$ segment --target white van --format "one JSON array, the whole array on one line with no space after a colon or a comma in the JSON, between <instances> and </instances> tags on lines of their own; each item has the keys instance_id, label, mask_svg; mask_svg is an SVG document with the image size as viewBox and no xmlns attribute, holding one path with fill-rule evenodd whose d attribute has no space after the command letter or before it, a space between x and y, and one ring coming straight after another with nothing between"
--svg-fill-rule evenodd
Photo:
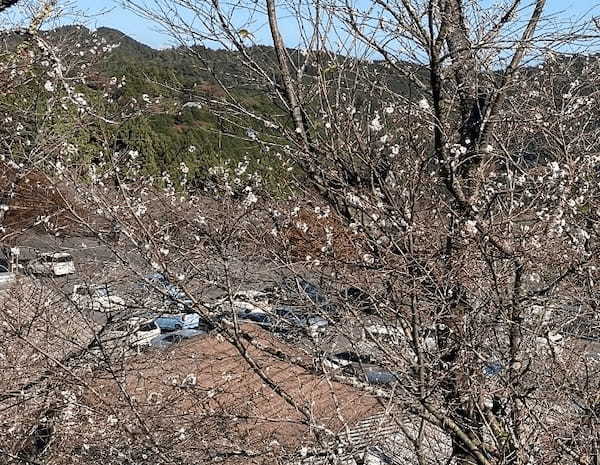
<instances>
[{"instance_id":1,"label":"white van","mask_svg":"<svg viewBox=\"0 0 600 465\"><path fill-rule=\"evenodd\" d=\"M69 253L63 252L58 252L54 253L41 253L34 259L28 262L26 266L26 271L33 274L56 276L62 276L75 273L75 268L73 258Z\"/></svg>"},{"instance_id":2,"label":"white van","mask_svg":"<svg viewBox=\"0 0 600 465\"><path fill-rule=\"evenodd\" d=\"M160 328L157 325L153 319L144 319L140 317L133 317L119 324L112 330L108 333L114 338L126 338L127 342L129 346L138 347L150 345L150 341L161 334Z\"/></svg>"}]
</instances>

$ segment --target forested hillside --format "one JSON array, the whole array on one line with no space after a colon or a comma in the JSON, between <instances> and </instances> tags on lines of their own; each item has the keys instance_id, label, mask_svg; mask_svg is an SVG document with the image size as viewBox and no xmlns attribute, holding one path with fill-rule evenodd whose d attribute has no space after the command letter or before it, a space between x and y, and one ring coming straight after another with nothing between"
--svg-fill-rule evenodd
<instances>
[{"instance_id":1,"label":"forested hillside","mask_svg":"<svg viewBox=\"0 0 600 465\"><path fill-rule=\"evenodd\" d=\"M46 32L49 42L69 42L82 51L86 43L95 43L99 49L110 47L108 53L93 66L93 71L89 72L82 91L92 98L104 97L110 106L107 111L120 113L120 124L108 124L101 128L95 126L87 128L80 133L80 145L87 148L88 155L83 157L82 162L101 164L107 160L97 152L105 150L121 154L132 154L145 175L154 176L159 182L166 177L180 187L182 176L186 178L186 188L209 189L215 185L214 174L244 166L245 173L259 177L267 188L287 168L280 157L273 156L248 135L248 131L210 111L206 111L204 102L210 101L218 106L226 94L215 81L225 82L230 93L243 105L262 113L276 114L279 110L261 87L239 79L244 72L234 53L200 47L194 47L195 57L184 49L155 50L114 29L100 28L93 33L83 26L67 26ZM258 60L273 60L273 51L267 47L256 47L252 52ZM247 118L248 127L256 124L251 118Z\"/></svg>"},{"instance_id":2,"label":"forested hillside","mask_svg":"<svg viewBox=\"0 0 600 465\"><path fill-rule=\"evenodd\" d=\"M275 188L277 179L290 171L280 153L274 154L267 146L258 144L247 128L257 125L257 120L248 114L235 121L229 117L219 117L218 108L223 100L235 101L237 107L249 110L256 115L285 115L287 110L278 103L278 96L254 78L243 65L237 52L210 49L202 46L156 50L135 40L118 30L102 27L93 32L82 26L66 26L46 33L50 40L70 41L77 44L92 40L111 47L110 52L96 65L94 79L87 79L87 91L107 95L115 107L127 111L127 116L122 124L104 127L100 145L120 153L133 152L142 162L144 174L159 178L166 174L177 183L181 181L181 167L185 164L187 188L209 189L216 184L213 173L239 166L246 167L245 172L256 174L267 188ZM360 64L364 71L379 75L381 84L404 96L416 98L418 94L408 81L389 72L383 64L324 54L321 60L335 63L327 69L333 76L343 68L347 88L357 88L355 106L370 106L378 97L370 89L358 89L358 74L346 65L348 61ZM272 47L254 45L245 52L263 68L276 68L276 57ZM316 69L310 66L304 70L307 81L319 78ZM303 54L298 50L289 50L291 59L301 63ZM93 145L100 142L99 135L89 132L87 142ZM278 130L272 130L273 142L277 142ZM290 123L286 115L281 122L284 126ZM406 64L422 75L424 71ZM259 120L257 129L264 130L263 124ZM271 77L276 83L279 78L275 73Z\"/></svg>"}]
</instances>

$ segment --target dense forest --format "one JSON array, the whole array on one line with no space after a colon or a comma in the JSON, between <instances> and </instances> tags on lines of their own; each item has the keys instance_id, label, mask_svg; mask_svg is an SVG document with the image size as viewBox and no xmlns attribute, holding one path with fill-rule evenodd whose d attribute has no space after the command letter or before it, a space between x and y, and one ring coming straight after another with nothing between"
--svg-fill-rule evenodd
<instances>
[{"instance_id":1,"label":"dense forest","mask_svg":"<svg viewBox=\"0 0 600 465\"><path fill-rule=\"evenodd\" d=\"M280 154L266 146L264 138L259 143L248 128L258 125L257 130L265 132L261 121L249 116L233 119L227 116L219 117L218 106L237 101L237 107L251 110L254 115L287 115L277 95L255 80L242 64L237 52L211 49L203 46L185 47L156 50L131 38L118 30L102 27L93 32L83 26L64 26L44 33L50 41L72 43L78 47L87 42L101 43L110 51L94 64L93 77L86 80L83 93L99 101L102 96L115 107L106 111L121 112L119 124L106 125L100 132L95 126L79 134L79 147L87 147L89 153L83 162L101 163L104 158L96 156L99 150L122 154L132 153L144 174L162 179L166 176L178 186L185 176L186 188L206 190L215 186L214 174L229 168L241 167L248 176L257 175L264 187L272 191L278 186L277 179L293 170ZM415 92L408 81L389 72L383 63L351 59L367 71L378 73L384 83L396 93L409 97ZM257 45L244 51L262 67L275 69L276 57L272 47ZM358 93L357 106L370 106L378 96L367 89ZM356 87L360 77L346 70L344 76L348 88ZM323 53L322 59L341 64L350 58ZM289 50L290 59L302 62L301 50ZM305 71L308 80L314 78L317 71L309 66ZM276 129L272 133L273 146L277 146L279 133ZM284 127L292 123L283 116L280 122ZM419 73L425 73L412 65L404 64ZM271 78L276 82L279 77L274 74ZM332 74L338 71L331 65Z\"/></svg>"},{"instance_id":2,"label":"dense forest","mask_svg":"<svg viewBox=\"0 0 600 465\"><path fill-rule=\"evenodd\" d=\"M107 160L101 153L110 152L122 155L132 155L143 174L155 177L159 182L167 178L180 188L184 177L186 188L207 190L216 184L210 178L228 168L243 167L245 174L258 176L267 188L288 168L280 156L274 156L245 129L205 108L205 102L211 102L218 107L225 93L215 80L224 78L228 90L240 103L261 113L277 113L277 108L264 90L253 84L240 82L239 77L243 70L234 53L194 46L193 55L186 49L155 50L114 29L102 27L93 32L82 26L66 26L44 33L50 42L67 42L83 48L85 43L97 43L110 50L94 64L94 68L80 90L93 102L102 101L107 113L119 114L118 124L107 124L100 129L97 124L80 131L78 139L83 166L90 163L102 166ZM251 51L260 60L274 60L273 51L267 47L257 47ZM248 117L247 126L257 124Z\"/></svg>"}]
</instances>

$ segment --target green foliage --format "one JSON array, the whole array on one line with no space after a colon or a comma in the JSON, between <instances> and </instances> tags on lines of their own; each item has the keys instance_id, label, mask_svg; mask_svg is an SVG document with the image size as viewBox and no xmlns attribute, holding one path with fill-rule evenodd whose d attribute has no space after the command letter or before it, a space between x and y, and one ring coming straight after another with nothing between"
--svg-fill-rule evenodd
<instances>
[{"instance_id":1,"label":"green foliage","mask_svg":"<svg viewBox=\"0 0 600 465\"><path fill-rule=\"evenodd\" d=\"M263 181L263 187L270 190L278 186L278 179L286 172L277 158L265 152L255 143L233 135L227 136L222 133L232 133L233 129L202 110L192 108L185 109L177 115L159 114L132 119L120 127L115 134L115 148L121 152L134 151L138 152L142 161L142 172L157 179L166 174L178 184L183 179L182 162L188 170L187 177L189 187L202 189L210 187L215 182L210 168L226 166L232 167L247 159L249 163L248 172L257 173Z\"/></svg>"}]
</instances>

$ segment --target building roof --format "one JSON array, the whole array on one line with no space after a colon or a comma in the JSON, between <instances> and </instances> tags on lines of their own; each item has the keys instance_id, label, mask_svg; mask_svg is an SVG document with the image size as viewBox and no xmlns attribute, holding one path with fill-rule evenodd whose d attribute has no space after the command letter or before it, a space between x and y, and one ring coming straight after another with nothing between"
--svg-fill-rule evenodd
<instances>
[{"instance_id":1,"label":"building roof","mask_svg":"<svg viewBox=\"0 0 600 465\"><path fill-rule=\"evenodd\" d=\"M372 395L353 387L331 381L310 371L305 365L311 359L297 356L295 349L259 328L248 328L249 340L243 340L245 356L261 371L262 375L252 368L236 347L222 337L211 335L190 340L165 351L150 351L135 358L126 366L126 374L119 378L119 387L113 375L107 372L95 385L95 391L101 393L100 399L89 396L87 404L93 412L106 412L107 408L114 412L114 446L119 440L119 425L134 424L133 429L152 431L156 441L173 445L170 451L183 461L209 456L227 463L276 463L296 455L301 448L317 443L329 443L338 432L345 430L380 409L378 400ZM82 423L80 433L71 434L71 438L85 438L92 432ZM186 441L173 441L173 434L178 432ZM130 410L130 399L135 399L136 414ZM89 438L84 439L88 444L101 438ZM144 418L144 426L135 418Z\"/></svg>"},{"instance_id":2,"label":"building roof","mask_svg":"<svg viewBox=\"0 0 600 465\"><path fill-rule=\"evenodd\" d=\"M302 461L302 465L354 465L358 463L398 465L412 465L417 463L424 463L428 465L442 464L447 462L452 452L452 447L449 437L440 429L401 412L393 410L381 411L360 420L340 436L339 444L334 448L325 449L326 453L309 456ZM417 458L415 442L420 441L422 462Z\"/></svg>"}]
</instances>

